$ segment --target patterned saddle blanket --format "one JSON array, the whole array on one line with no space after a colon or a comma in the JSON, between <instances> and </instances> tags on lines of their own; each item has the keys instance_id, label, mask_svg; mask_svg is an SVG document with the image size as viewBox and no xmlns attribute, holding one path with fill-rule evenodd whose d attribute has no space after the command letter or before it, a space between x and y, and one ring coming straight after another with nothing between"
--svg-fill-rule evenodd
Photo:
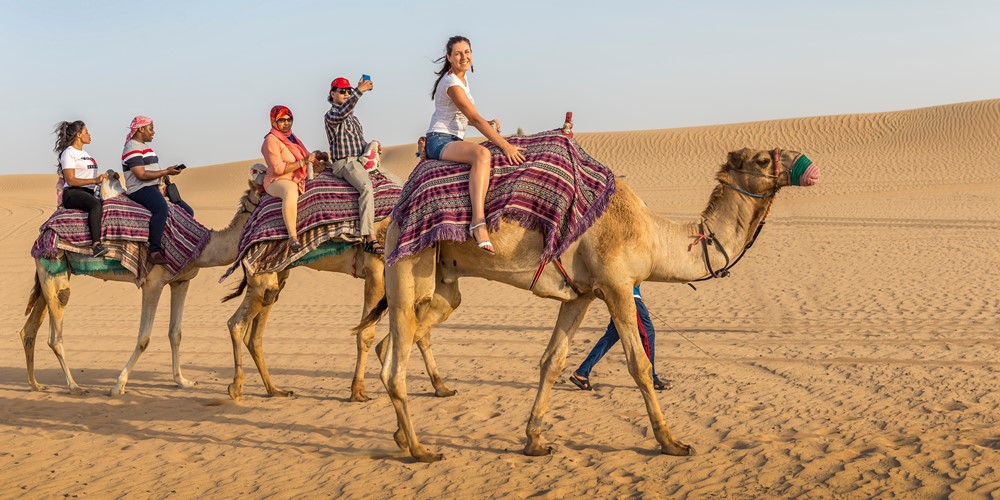
<instances>
[{"instance_id":1,"label":"patterned saddle blanket","mask_svg":"<svg viewBox=\"0 0 1000 500\"><path fill-rule=\"evenodd\" d=\"M302 249L295 253L290 252L287 243L288 233L283 220L280 198L264 195L260 204L243 228L238 248L238 258L222 277L220 283L242 264L249 274L280 271L291 265L328 241L335 240L354 242L360 241L359 226L358 191L345 180L334 176L328 168L306 183L306 190L298 199L297 229ZM368 170L374 193L375 221L380 221L389 216L402 188L378 170Z\"/></svg>"},{"instance_id":2,"label":"patterned saddle blanket","mask_svg":"<svg viewBox=\"0 0 1000 500\"><path fill-rule=\"evenodd\" d=\"M511 166L499 148L488 142L481 143L492 152L492 177L486 199L487 225L492 230L498 229L501 218L518 223L524 228L542 233L545 244L541 256L543 261L559 256L596 221L606 208L615 190L614 174L610 169L588 155L575 140L562 134L559 129L528 136L507 138L512 145L526 148L526 162L518 166ZM424 160L419 163L404 185L392 217L401 230L398 245L385 261L390 266L400 259L417 253L443 240L462 242L469 238L467 229L472 217L468 186L470 165L434 160Z\"/></svg>"},{"instance_id":3,"label":"patterned saddle blanket","mask_svg":"<svg viewBox=\"0 0 1000 500\"><path fill-rule=\"evenodd\" d=\"M123 194L103 201L102 238L107 244L109 251L105 257L96 259L90 257L92 243L88 227L88 215L82 210L57 209L39 229L40 233L31 250L31 257L53 261L61 261L65 251L74 254L68 265L80 274L91 274L102 271L119 272L123 269L134 275L137 286L141 286L152 266L147 262L150 212ZM196 221L183 209L168 202L169 210L166 226L161 244L167 270L174 275L198 257L210 239L211 231ZM61 268L58 264L53 269Z\"/></svg>"}]
</instances>

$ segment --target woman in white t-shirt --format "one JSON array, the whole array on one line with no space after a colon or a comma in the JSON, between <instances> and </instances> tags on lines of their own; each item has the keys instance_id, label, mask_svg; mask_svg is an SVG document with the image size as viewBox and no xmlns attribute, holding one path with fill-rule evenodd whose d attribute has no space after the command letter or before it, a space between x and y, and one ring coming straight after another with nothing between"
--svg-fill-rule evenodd
<instances>
[{"instance_id":1,"label":"woman in white t-shirt","mask_svg":"<svg viewBox=\"0 0 1000 500\"><path fill-rule=\"evenodd\" d=\"M102 201L97 195L96 189L106 178L106 174L98 174L97 162L82 147L91 142L91 136L84 122L78 120L71 122L65 121L58 124L55 131L57 137L54 150L59 156L59 169L66 185L62 191L63 208L82 210L88 212L89 230L93 244L92 249L93 257L103 257L108 251L101 241Z\"/></svg>"},{"instance_id":2,"label":"woman in white t-shirt","mask_svg":"<svg viewBox=\"0 0 1000 500\"><path fill-rule=\"evenodd\" d=\"M488 149L478 144L463 141L465 130L470 124L504 152L511 165L518 165L524 162L523 148L513 146L500 135L500 120L486 120L477 112L466 75L473 71L471 45L467 37L453 36L447 42L444 56L437 61L443 61L443 67L437 72L438 77L431 95L436 107L426 135L426 153L428 158L465 163L471 166L469 185L472 210L472 220L468 231L480 248L489 253L495 253L486 226L485 199L490 180L491 155Z\"/></svg>"}]
</instances>

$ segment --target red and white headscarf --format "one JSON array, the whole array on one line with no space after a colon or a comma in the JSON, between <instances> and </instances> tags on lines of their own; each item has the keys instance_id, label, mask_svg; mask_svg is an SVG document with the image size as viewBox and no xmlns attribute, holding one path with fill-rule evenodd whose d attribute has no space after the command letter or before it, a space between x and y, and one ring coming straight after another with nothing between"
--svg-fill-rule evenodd
<instances>
[{"instance_id":1,"label":"red and white headscarf","mask_svg":"<svg viewBox=\"0 0 1000 500\"><path fill-rule=\"evenodd\" d=\"M132 138L138 129L143 127L152 123L152 119L141 115L133 118L129 127L130 129L128 135L127 133L126 142L132 139Z\"/></svg>"}]
</instances>

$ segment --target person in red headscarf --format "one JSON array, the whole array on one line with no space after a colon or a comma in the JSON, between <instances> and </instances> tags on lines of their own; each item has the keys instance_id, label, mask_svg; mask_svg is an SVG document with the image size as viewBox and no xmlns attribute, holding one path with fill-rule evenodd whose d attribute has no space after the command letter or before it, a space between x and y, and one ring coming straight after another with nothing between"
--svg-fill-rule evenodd
<instances>
[{"instance_id":1,"label":"person in red headscarf","mask_svg":"<svg viewBox=\"0 0 1000 500\"><path fill-rule=\"evenodd\" d=\"M261 150L267 167L264 179L264 189L268 194L282 199L282 214L289 236L288 242L290 250L294 253L301 249L296 226L298 195L304 192L308 169L316 159L316 152L310 153L302 143L291 131L293 119L292 112L286 106L276 105L270 111L271 130L265 137Z\"/></svg>"}]
</instances>

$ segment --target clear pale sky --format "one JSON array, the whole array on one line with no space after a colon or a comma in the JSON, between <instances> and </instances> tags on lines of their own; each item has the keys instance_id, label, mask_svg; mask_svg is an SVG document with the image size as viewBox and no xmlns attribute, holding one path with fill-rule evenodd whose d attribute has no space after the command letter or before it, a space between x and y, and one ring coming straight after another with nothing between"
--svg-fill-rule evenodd
<instances>
[{"instance_id":1,"label":"clear pale sky","mask_svg":"<svg viewBox=\"0 0 1000 500\"><path fill-rule=\"evenodd\" d=\"M328 148L322 122L330 80L341 75L355 82L363 72L371 75L376 87L355 109L368 137L390 145L414 142L426 129L433 107L429 95L447 37L461 33L472 40L475 71L469 79L478 109L485 117L501 119L508 134L521 127L528 133L560 126L565 111L574 111L577 132L670 128L822 115L889 111L1000 97L1000 2L994 1L682 1L392 1L278 1L268 2L202 1L0 1L0 173L53 173L55 161L53 128L58 121L84 119L94 139L86 148L103 168L118 168L128 123L135 114L151 116L157 127L153 146L164 163L197 166L257 158L272 104L286 104L296 115L294 130L311 150Z\"/></svg>"}]
</instances>

